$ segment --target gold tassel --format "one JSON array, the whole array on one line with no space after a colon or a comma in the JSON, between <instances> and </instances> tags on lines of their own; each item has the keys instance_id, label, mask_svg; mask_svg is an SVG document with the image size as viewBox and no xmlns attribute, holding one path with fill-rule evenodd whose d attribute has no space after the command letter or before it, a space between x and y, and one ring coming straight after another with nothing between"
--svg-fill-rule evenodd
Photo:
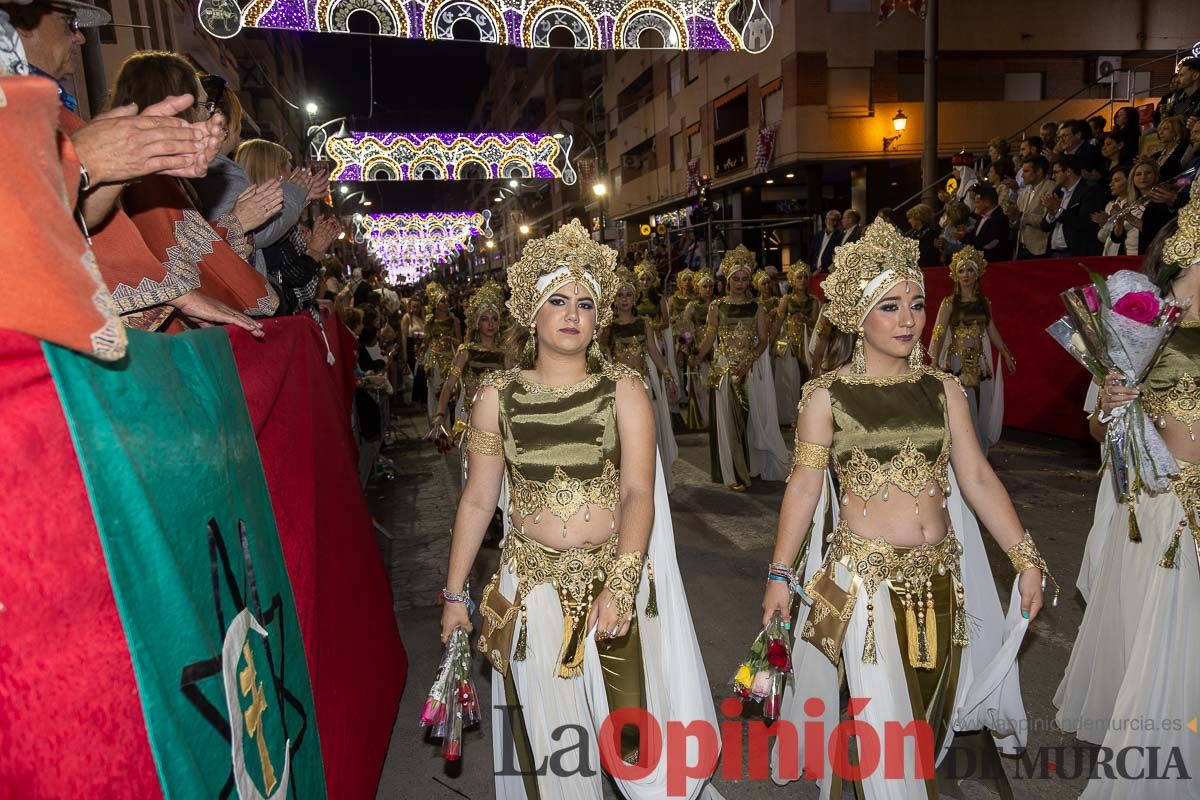
<instances>
[{"instance_id":1,"label":"gold tassel","mask_svg":"<svg viewBox=\"0 0 1200 800\"><path fill-rule=\"evenodd\" d=\"M873 607L873 603L869 601L867 607L868 616L867 623L867 627L862 658L863 663L874 665L878 663L876 640L874 628Z\"/></svg>"},{"instance_id":2,"label":"gold tassel","mask_svg":"<svg viewBox=\"0 0 1200 800\"><path fill-rule=\"evenodd\" d=\"M851 373L857 375L865 374L866 370L865 355L865 336L864 332L860 330L855 340L851 363Z\"/></svg>"},{"instance_id":3,"label":"gold tassel","mask_svg":"<svg viewBox=\"0 0 1200 800\"><path fill-rule=\"evenodd\" d=\"M513 660L522 662L526 660L527 652L527 633L528 625L525 606L522 606L520 616L517 623L520 625L520 630Z\"/></svg>"},{"instance_id":4,"label":"gold tassel","mask_svg":"<svg viewBox=\"0 0 1200 800\"><path fill-rule=\"evenodd\" d=\"M532 369L535 365L536 361L537 348L536 337L536 325L531 325L529 331L529 335L525 343L522 353L522 366L528 369Z\"/></svg>"},{"instance_id":5,"label":"gold tassel","mask_svg":"<svg viewBox=\"0 0 1200 800\"><path fill-rule=\"evenodd\" d=\"M563 629L563 638L559 656L558 676L564 678L573 678L582 675L585 650L583 635L576 635L578 629L583 628L583 621L575 617L573 613L574 609L564 607ZM581 606L585 615L591 604L589 596L588 602Z\"/></svg>"},{"instance_id":6,"label":"gold tassel","mask_svg":"<svg viewBox=\"0 0 1200 800\"><path fill-rule=\"evenodd\" d=\"M1186 521L1181 521L1162 557L1158 563L1161 568L1173 569L1177 567L1177 555L1184 526Z\"/></svg>"},{"instance_id":7,"label":"gold tassel","mask_svg":"<svg viewBox=\"0 0 1200 800\"><path fill-rule=\"evenodd\" d=\"M908 358L908 364L911 370L916 370L922 367L924 363L924 353L923 346L920 340L918 339Z\"/></svg>"},{"instance_id":8,"label":"gold tassel","mask_svg":"<svg viewBox=\"0 0 1200 800\"><path fill-rule=\"evenodd\" d=\"M1132 542L1141 542L1142 538L1136 516L1136 505L1134 497L1130 496L1127 501L1129 516L1129 540Z\"/></svg>"},{"instance_id":9,"label":"gold tassel","mask_svg":"<svg viewBox=\"0 0 1200 800\"><path fill-rule=\"evenodd\" d=\"M930 670L935 667L938 655L938 649L937 645L938 635L936 612L931 590L927 599L924 625L922 634L926 656L926 661L923 667Z\"/></svg>"},{"instance_id":10,"label":"gold tassel","mask_svg":"<svg viewBox=\"0 0 1200 800\"><path fill-rule=\"evenodd\" d=\"M658 615L658 610L656 596L656 590L652 563L647 561L648 581L648 597L644 613L647 618L656 618Z\"/></svg>"},{"instance_id":11,"label":"gold tassel","mask_svg":"<svg viewBox=\"0 0 1200 800\"><path fill-rule=\"evenodd\" d=\"M965 647L969 645L969 632L966 619L963 587L960 585L956 587L956 607L954 615L951 643L956 646Z\"/></svg>"}]
</instances>

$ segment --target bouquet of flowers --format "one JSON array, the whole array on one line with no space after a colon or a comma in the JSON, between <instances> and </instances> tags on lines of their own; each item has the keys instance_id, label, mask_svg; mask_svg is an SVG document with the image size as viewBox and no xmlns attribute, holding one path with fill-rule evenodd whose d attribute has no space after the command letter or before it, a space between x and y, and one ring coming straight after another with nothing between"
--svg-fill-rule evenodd
<instances>
[{"instance_id":1,"label":"bouquet of flowers","mask_svg":"<svg viewBox=\"0 0 1200 800\"><path fill-rule=\"evenodd\" d=\"M777 612L767 626L756 638L751 647L748 657L740 666L733 680L733 689L737 696L762 702L762 712L765 719L774 720L779 718L786 680L792 669L790 647L780 614Z\"/></svg>"},{"instance_id":2,"label":"bouquet of flowers","mask_svg":"<svg viewBox=\"0 0 1200 800\"><path fill-rule=\"evenodd\" d=\"M1183 309L1174 302L1163 298L1154 283L1142 273L1122 270L1105 279L1091 272L1091 283L1061 293L1068 314L1047 328L1052 337L1102 384L1110 371L1124 374L1124 385L1132 387L1143 381L1177 324ZM1113 477L1118 497L1128 501L1141 487L1151 492L1164 491L1179 468L1154 424L1136 402L1115 411L1107 429L1103 455Z\"/></svg>"},{"instance_id":3,"label":"bouquet of flowers","mask_svg":"<svg viewBox=\"0 0 1200 800\"><path fill-rule=\"evenodd\" d=\"M447 455L453 448L453 440L451 435L442 424L434 424L423 438L424 441L431 442L435 447L440 455Z\"/></svg>"},{"instance_id":4,"label":"bouquet of flowers","mask_svg":"<svg viewBox=\"0 0 1200 800\"><path fill-rule=\"evenodd\" d=\"M448 761L458 761L462 754L462 729L478 724L480 720L479 703L471 675L472 659L468 634L458 627L451 635L437 673L436 678L427 698L421 714L420 726L431 730L432 736L443 739L443 758Z\"/></svg>"}]
</instances>

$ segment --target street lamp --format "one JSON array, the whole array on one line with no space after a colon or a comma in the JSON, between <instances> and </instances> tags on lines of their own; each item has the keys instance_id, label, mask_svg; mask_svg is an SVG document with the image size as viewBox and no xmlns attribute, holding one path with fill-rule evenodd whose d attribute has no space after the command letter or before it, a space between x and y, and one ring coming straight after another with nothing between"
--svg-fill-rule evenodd
<instances>
[{"instance_id":1,"label":"street lamp","mask_svg":"<svg viewBox=\"0 0 1200 800\"><path fill-rule=\"evenodd\" d=\"M592 190L596 197L604 197L607 193L607 189L606 185L602 182L597 181L592 187Z\"/></svg>"},{"instance_id":2,"label":"street lamp","mask_svg":"<svg viewBox=\"0 0 1200 800\"><path fill-rule=\"evenodd\" d=\"M485 247L490 250L495 248L495 243L493 239L487 239L485 243Z\"/></svg>"},{"instance_id":3,"label":"street lamp","mask_svg":"<svg viewBox=\"0 0 1200 800\"><path fill-rule=\"evenodd\" d=\"M308 101L305 106L306 113L310 116L315 116L318 112L318 105L312 101Z\"/></svg>"},{"instance_id":4,"label":"street lamp","mask_svg":"<svg viewBox=\"0 0 1200 800\"><path fill-rule=\"evenodd\" d=\"M340 186L339 187L339 192L344 195L348 193L350 188L346 185L342 185Z\"/></svg>"},{"instance_id":5,"label":"street lamp","mask_svg":"<svg viewBox=\"0 0 1200 800\"><path fill-rule=\"evenodd\" d=\"M893 128L896 132L895 136L887 137L883 137L883 149L886 153L895 142L901 138L907 125L907 117L902 110L898 110L896 114L892 119Z\"/></svg>"},{"instance_id":6,"label":"street lamp","mask_svg":"<svg viewBox=\"0 0 1200 800\"><path fill-rule=\"evenodd\" d=\"M510 179L508 182L508 186L511 188L518 188L519 184L519 180L515 179Z\"/></svg>"},{"instance_id":7,"label":"street lamp","mask_svg":"<svg viewBox=\"0 0 1200 800\"><path fill-rule=\"evenodd\" d=\"M528 235L531 229L528 224L523 224L519 226L519 232L523 235Z\"/></svg>"}]
</instances>

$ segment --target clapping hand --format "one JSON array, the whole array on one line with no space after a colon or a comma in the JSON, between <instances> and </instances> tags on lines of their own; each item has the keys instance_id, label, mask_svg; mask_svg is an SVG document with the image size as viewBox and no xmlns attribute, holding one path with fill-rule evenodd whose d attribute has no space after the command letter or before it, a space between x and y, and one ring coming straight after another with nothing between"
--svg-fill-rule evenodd
<instances>
[{"instance_id":1,"label":"clapping hand","mask_svg":"<svg viewBox=\"0 0 1200 800\"><path fill-rule=\"evenodd\" d=\"M318 260L324 255L326 251L340 232L340 226L336 218L329 216L323 216L317 220L312 230L306 235L309 255Z\"/></svg>"},{"instance_id":2,"label":"clapping hand","mask_svg":"<svg viewBox=\"0 0 1200 800\"><path fill-rule=\"evenodd\" d=\"M206 126L189 122L174 115L192 105L192 95L171 96L139 113L135 104L128 104L98 115L71 136L77 155L87 170L93 185L123 182L158 173L191 177L205 174L208 161L204 159L210 134Z\"/></svg>"},{"instance_id":3,"label":"clapping hand","mask_svg":"<svg viewBox=\"0 0 1200 800\"><path fill-rule=\"evenodd\" d=\"M277 178L261 184L252 185L239 195L232 212L246 232L256 230L282 210L283 202L282 182Z\"/></svg>"}]
</instances>

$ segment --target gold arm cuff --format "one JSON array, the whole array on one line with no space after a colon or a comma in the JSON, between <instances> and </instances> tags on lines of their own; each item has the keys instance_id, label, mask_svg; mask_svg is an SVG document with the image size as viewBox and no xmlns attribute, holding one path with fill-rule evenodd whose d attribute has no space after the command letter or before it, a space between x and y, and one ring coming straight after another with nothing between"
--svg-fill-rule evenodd
<instances>
[{"instance_id":1,"label":"gold arm cuff","mask_svg":"<svg viewBox=\"0 0 1200 800\"><path fill-rule=\"evenodd\" d=\"M468 425L464 441L467 453L492 456L503 456L503 438L498 434L486 431Z\"/></svg>"},{"instance_id":2,"label":"gold arm cuff","mask_svg":"<svg viewBox=\"0 0 1200 800\"><path fill-rule=\"evenodd\" d=\"M828 447L796 439L792 467L793 472L797 467L805 467L823 471L828 467L830 450Z\"/></svg>"},{"instance_id":3,"label":"gold arm cuff","mask_svg":"<svg viewBox=\"0 0 1200 800\"><path fill-rule=\"evenodd\" d=\"M452 380L456 380L462 377L463 371L460 367L456 366L452 366L448 374L448 379Z\"/></svg>"},{"instance_id":4,"label":"gold arm cuff","mask_svg":"<svg viewBox=\"0 0 1200 800\"><path fill-rule=\"evenodd\" d=\"M1021 542L1008 549L1007 554L1017 574L1029 568L1036 568L1040 570L1043 576L1053 587L1056 601L1060 591L1059 586L1049 571L1045 561L1039 552L1035 543L1028 531L1024 532Z\"/></svg>"},{"instance_id":5,"label":"gold arm cuff","mask_svg":"<svg viewBox=\"0 0 1200 800\"><path fill-rule=\"evenodd\" d=\"M633 613L635 596L639 587L644 558L641 553L631 552L622 554L615 559L608 570L606 585L611 594L619 615L624 617Z\"/></svg>"}]
</instances>

